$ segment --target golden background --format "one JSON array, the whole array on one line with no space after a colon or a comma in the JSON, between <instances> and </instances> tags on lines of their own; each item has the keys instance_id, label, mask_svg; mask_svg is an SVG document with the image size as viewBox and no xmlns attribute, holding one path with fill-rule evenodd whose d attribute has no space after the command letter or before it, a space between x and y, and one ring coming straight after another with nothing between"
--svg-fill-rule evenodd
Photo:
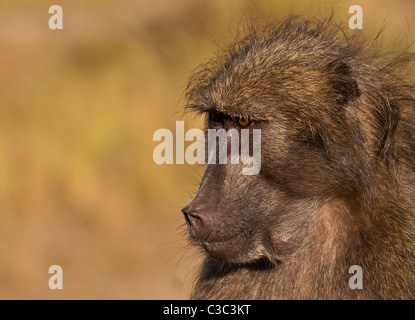
<instances>
[{"instance_id":1,"label":"golden background","mask_svg":"<svg viewBox=\"0 0 415 320\"><path fill-rule=\"evenodd\" d=\"M191 71L199 64L206 61L235 35L238 27L254 18L261 24L290 14L326 16L333 10L336 20L346 24L350 16L347 9L356 3L363 7L364 31L373 36L382 27L385 46L395 50L400 46L412 44L415 25L415 2L410 0L321 1L157 0L120 1L112 0L88 1L49 1L9 0L0 2L0 299L187 299L193 282L201 254L187 243L187 231L180 210L196 192L203 168L189 165L156 165L153 161L153 149L160 142L153 142L153 132L160 128L170 128L174 134L175 120L184 120L186 129L201 127L203 119L183 113L183 91ZM49 30L49 7L55 3L63 7L63 30ZM55 264L63 267L63 290L49 290L49 266Z\"/></svg>"}]
</instances>

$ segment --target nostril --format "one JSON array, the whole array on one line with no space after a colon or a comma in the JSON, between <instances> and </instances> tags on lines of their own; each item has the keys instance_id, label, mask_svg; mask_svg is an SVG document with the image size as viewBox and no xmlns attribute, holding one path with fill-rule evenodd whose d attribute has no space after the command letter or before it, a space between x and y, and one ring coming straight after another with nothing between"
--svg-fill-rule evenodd
<instances>
[{"instance_id":1,"label":"nostril","mask_svg":"<svg viewBox=\"0 0 415 320\"><path fill-rule=\"evenodd\" d=\"M193 212L187 208L183 208L182 211L182 212L184 215L185 219L188 224L193 225L201 220L201 216Z\"/></svg>"},{"instance_id":2,"label":"nostril","mask_svg":"<svg viewBox=\"0 0 415 320\"><path fill-rule=\"evenodd\" d=\"M191 223L187 213L183 213L186 221L186 223L190 225Z\"/></svg>"}]
</instances>

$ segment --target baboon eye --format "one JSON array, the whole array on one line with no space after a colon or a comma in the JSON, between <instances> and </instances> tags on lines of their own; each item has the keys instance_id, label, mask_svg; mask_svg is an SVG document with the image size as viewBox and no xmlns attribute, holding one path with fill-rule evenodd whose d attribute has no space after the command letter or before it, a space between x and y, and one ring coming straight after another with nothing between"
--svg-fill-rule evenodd
<instances>
[{"instance_id":1,"label":"baboon eye","mask_svg":"<svg viewBox=\"0 0 415 320\"><path fill-rule=\"evenodd\" d=\"M239 117L238 122L241 127L247 127L250 123L251 122L247 119L240 118Z\"/></svg>"}]
</instances>

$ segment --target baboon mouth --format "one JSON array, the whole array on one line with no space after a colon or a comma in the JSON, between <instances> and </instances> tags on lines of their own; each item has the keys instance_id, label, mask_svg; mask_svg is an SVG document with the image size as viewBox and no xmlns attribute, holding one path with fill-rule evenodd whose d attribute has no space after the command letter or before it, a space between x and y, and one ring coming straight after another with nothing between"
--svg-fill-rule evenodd
<instances>
[{"instance_id":1,"label":"baboon mouth","mask_svg":"<svg viewBox=\"0 0 415 320\"><path fill-rule=\"evenodd\" d=\"M202 245L205 246L214 246L231 245L235 245L235 244L237 241L238 236L236 236L226 240L208 241L202 241Z\"/></svg>"},{"instance_id":2,"label":"baboon mouth","mask_svg":"<svg viewBox=\"0 0 415 320\"><path fill-rule=\"evenodd\" d=\"M257 252L256 247L247 246L243 241L244 240L238 236L228 240L222 241L199 242L204 251L211 257L217 261L222 263L233 264L243 264L249 262L257 261L262 259L266 259L264 255Z\"/></svg>"},{"instance_id":3,"label":"baboon mouth","mask_svg":"<svg viewBox=\"0 0 415 320\"><path fill-rule=\"evenodd\" d=\"M198 239L197 242L206 252L211 253L219 252L224 251L228 252L232 251L237 250L241 247L242 243L242 241L244 238L245 233L243 231L239 234L228 237L220 239Z\"/></svg>"},{"instance_id":4,"label":"baboon mouth","mask_svg":"<svg viewBox=\"0 0 415 320\"><path fill-rule=\"evenodd\" d=\"M189 233L192 240L203 247L219 247L224 246L235 245L238 241L239 235L227 238L215 240L206 239L198 236L194 234L190 227Z\"/></svg>"},{"instance_id":5,"label":"baboon mouth","mask_svg":"<svg viewBox=\"0 0 415 320\"><path fill-rule=\"evenodd\" d=\"M189 229L189 233L192 240L203 247L209 247L213 248L215 247L232 246L236 246L241 243L241 240L244 239L249 238L247 232L241 231L238 233L224 236L220 236L212 237L212 234L203 236L198 234L197 230L194 230L190 225Z\"/></svg>"},{"instance_id":6,"label":"baboon mouth","mask_svg":"<svg viewBox=\"0 0 415 320\"><path fill-rule=\"evenodd\" d=\"M228 240L226 241L202 242L199 242L204 251L208 254L214 258L227 261L229 259L229 255L232 255L233 250L229 250L231 246L235 246L236 249L236 241L234 240Z\"/></svg>"}]
</instances>

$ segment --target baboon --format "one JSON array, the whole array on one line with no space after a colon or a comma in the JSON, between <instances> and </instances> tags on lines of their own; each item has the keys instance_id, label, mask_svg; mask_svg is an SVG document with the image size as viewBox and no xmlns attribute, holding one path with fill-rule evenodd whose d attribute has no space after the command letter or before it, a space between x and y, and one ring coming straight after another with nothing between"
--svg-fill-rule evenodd
<instances>
[{"instance_id":1,"label":"baboon","mask_svg":"<svg viewBox=\"0 0 415 320\"><path fill-rule=\"evenodd\" d=\"M208 164L197 194L183 210L191 241L202 248L206 255L191 299L414 299L415 295L415 107L411 86L403 79L402 66L412 58L410 51L391 58L379 49L375 39L370 42L341 28L330 19L309 19L291 17L262 28L255 28L201 68L191 77L186 91L187 107L207 115L207 128L261 129L261 172L256 175L241 175L241 165L224 164ZM363 269L362 289L352 289L349 285L349 267L357 265Z\"/></svg>"}]
</instances>

